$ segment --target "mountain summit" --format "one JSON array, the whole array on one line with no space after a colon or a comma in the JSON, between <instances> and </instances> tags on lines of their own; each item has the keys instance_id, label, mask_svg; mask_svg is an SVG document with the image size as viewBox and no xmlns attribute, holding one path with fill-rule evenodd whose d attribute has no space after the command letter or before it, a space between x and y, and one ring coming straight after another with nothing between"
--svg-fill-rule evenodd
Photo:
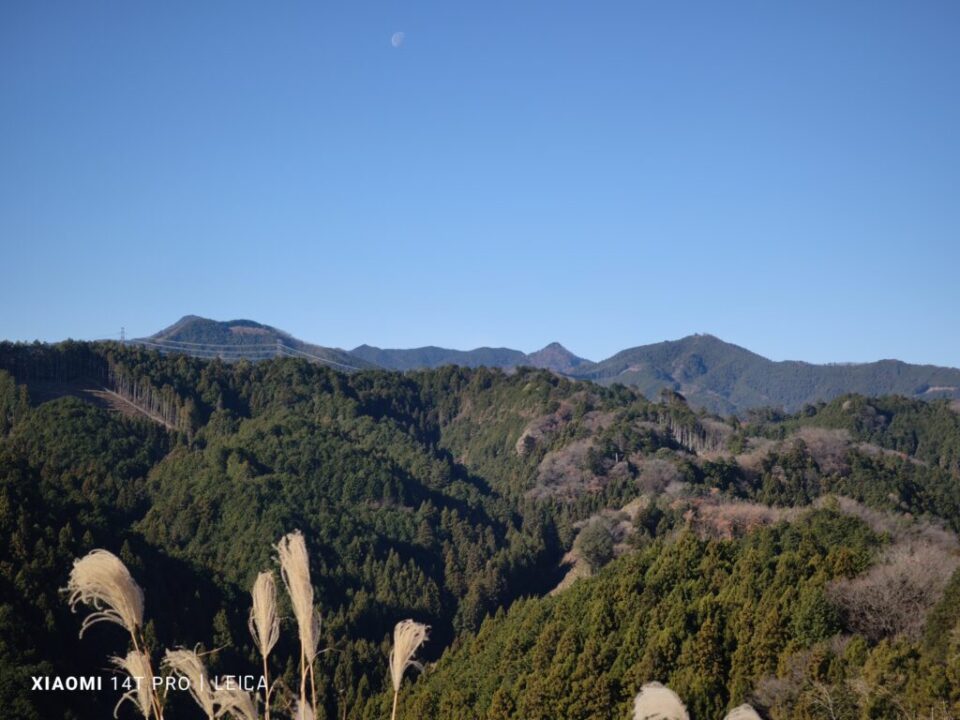
<instances>
[{"instance_id":1,"label":"mountain summit","mask_svg":"<svg viewBox=\"0 0 960 720\"><path fill-rule=\"evenodd\" d=\"M895 360L862 363L818 365L799 361L773 361L732 343L705 334L626 349L599 363L591 370L576 376L603 384L619 383L636 386L649 397L654 397L664 387L680 392L694 405L722 414L739 412L752 407L772 406L794 411L806 404L829 400L845 393L872 395L898 394L918 398L960 398L960 370L926 365L914 365Z\"/></svg>"},{"instance_id":2,"label":"mountain summit","mask_svg":"<svg viewBox=\"0 0 960 720\"><path fill-rule=\"evenodd\" d=\"M384 349L365 344L348 351L307 343L273 327L248 320L216 321L189 315L154 335L134 342L166 352L182 352L208 358L263 360L281 355L312 359L346 371L369 368L403 371L453 365L510 369L522 366L542 368L573 378L608 385L618 383L636 387L648 397L655 397L665 388L681 393L694 406L722 414L739 413L754 407L771 406L795 411L806 404L829 400L845 393L872 395L898 394L916 398L960 398L960 370L888 360L869 363L819 365L797 361L773 361L707 333L627 349L597 363L581 358L556 341L530 354L510 348L482 347L467 351L431 346L409 349Z\"/></svg>"},{"instance_id":3,"label":"mountain summit","mask_svg":"<svg viewBox=\"0 0 960 720\"><path fill-rule=\"evenodd\" d=\"M527 363L535 367L549 369L562 374L574 375L589 371L596 363L577 356L558 342L553 342L541 349L526 356Z\"/></svg>"},{"instance_id":4,"label":"mountain summit","mask_svg":"<svg viewBox=\"0 0 960 720\"><path fill-rule=\"evenodd\" d=\"M205 358L219 358L232 361L244 359L254 361L280 356L292 356L321 361L342 370L357 370L375 366L340 349L321 346L302 341L279 329L250 320L242 319L227 321L218 321L194 315L186 315L172 325L146 338L137 339L132 342L165 352L179 352Z\"/></svg>"}]
</instances>

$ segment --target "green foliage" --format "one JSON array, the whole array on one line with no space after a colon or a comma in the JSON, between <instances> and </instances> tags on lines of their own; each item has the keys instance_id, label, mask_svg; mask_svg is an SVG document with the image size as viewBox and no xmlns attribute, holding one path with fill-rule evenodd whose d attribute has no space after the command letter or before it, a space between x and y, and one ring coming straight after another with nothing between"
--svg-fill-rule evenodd
<instances>
[{"instance_id":1,"label":"green foliage","mask_svg":"<svg viewBox=\"0 0 960 720\"><path fill-rule=\"evenodd\" d=\"M516 603L507 613L485 621L479 633L442 658L435 670L423 677L407 704L410 717L478 718L627 718L631 699L645 682L658 679L677 691L697 718L720 718L724 710L743 702L759 680L776 671L781 661L799 650L816 646L843 628L823 596L824 587L848 559L862 569L868 562L879 540L860 521L826 510L810 513L796 523L764 529L735 542L707 541L684 532L676 541L659 541L610 565L595 578L581 581L549 600ZM455 708L448 698L456 696L467 703ZM430 712L427 708L446 708L449 712Z\"/></svg>"},{"instance_id":2,"label":"green foliage","mask_svg":"<svg viewBox=\"0 0 960 720\"><path fill-rule=\"evenodd\" d=\"M379 718L389 712L385 665L388 633L399 618L413 617L434 627L424 654L439 665L416 683L403 711L425 718L627 718L630 696L647 680L664 680L680 693L698 718L715 717L754 693L767 692L772 717L818 718L810 691L816 681L864 716L882 717L889 699L866 708L854 686L891 687L920 711L925 697L957 703L957 579L931 617L925 642L838 640L847 630L824 596L829 579L865 570L879 541L863 524L827 509L809 514L796 524L761 529L735 541L705 540L685 530L687 509L697 502L737 498L784 506L805 506L828 492L848 495L874 507L935 516L960 525L960 425L947 404L849 396L796 414L756 413L744 424L697 413L675 392L655 403L622 386L598 387L540 371L445 368L404 374L374 371L346 375L302 361L209 362L112 344L65 343L57 346L0 344L0 534L9 541L0 547L0 705L25 718L104 716L112 704L109 697L94 697L87 709L72 708L66 695L28 693L29 673L71 673L101 666L123 640L106 628L78 643L77 624L58 595L74 558L97 546L120 554L146 591L151 645L230 646L210 657L213 672L258 672L245 627L249 587L258 571L272 563L270 545L297 527L308 539L324 634L318 681L326 717ZM536 599L557 584L558 562L574 541L578 524L605 509L619 508L660 482L643 474L653 467L688 489L686 501L667 495L640 500L631 555L611 563L613 535L606 520L589 521L576 543L599 574L554 597ZM123 382L177 421L170 431L153 422L121 416L68 395L73 383ZM810 429L847 432L834 455L824 455ZM725 452L750 451L762 440L765 449L751 463ZM289 683L293 668L274 667Z\"/></svg>"},{"instance_id":3,"label":"green foliage","mask_svg":"<svg viewBox=\"0 0 960 720\"><path fill-rule=\"evenodd\" d=\"M313 575L324 616L325 643L341 652L323 656L324 700L328 712L337 714L342 690L365 686L370 697L383 689L381 645L398 618L414 615L435 627L427 652L437 652L457 635L477 628L485 616L517 597L549 590L562 547L548 509L505 499L512 480L493 471L487 481L473 470L485 466L488 437L476 439L478 464L456 462L449 446L457 442L462 407L490 394L513 395L520 384L528 389L521 404L539 411L557 390L555 378L544 372L508 377L500 372L448 370L408 377L380 372L346 376L301 361L285 360L260 364L205 362L112 345L61 349L51 358L32 346L13 348L4 360L30 382L72 381L105 366L162 391L181 407L195 407L191 431L171 434L150 421L125 419L70 396L31 409L19 403L22 390L0 378L11 429L0 443L0 523L9 542L0 568L5 645L0 659L10 671L53 658L64 674L96 665L117 648L105 642L77 643L77 626L56 595L74 558L96 543L122 555L144 587L159 646L234 643L212 660L215 670L253 671L251 642L244 631L246 594L256 572L271 563L271 543L294 527L303 530L310 544ZM69 697L29 695L28 683L2 685L6 707L33 707L42 718L68 714ZM48 628L40 639L22 634L22 628ZM572 394L574 385L565 383L559 393Z\"/></svg>"},{"instance_id":4,"label":"green foliage","mask_svg":"<svg viewBox=\"0 0 960 720\"><path fill-rule=\"evenodd\" d=\"M29 408L29 395L25 385L17 385L13 377L7 372L0 370L0 437L8 434L15 424L25 415Z\"/></svg>"},{"instance_id":5,"label":"green foliage","mask_svg":"<svg viewBox=\"0 0 960 720\"><path fill-rule=\"evenodd\" d=\"M597 571L613 559L614 549L614 541L611 523L608 519L601 517L591 519L586 526L582 529L577 538L576 547L593 570Z\"/></svg>"},{"instance_id":6,"label":"green foliage","mask_svg":"<svg viewBox=\"0 0 960 720\"><path fill-rule=\"evenodd\" d=\"M751 409L765 407L785 408L792 412L800 411L806 406L847 393L870 395L896 394L927 399L946 396L956 398L960 380L960 369L915 365L893 360L849 365L818 365L793 361L775 362L710 335L692 335L682 339L627 349L588 368L582 376L601 382L616 382L635 386L648 397L654 398L665 388L683 393L694 406L723 414L744 413Z\"/></svg>"}]
</instances>

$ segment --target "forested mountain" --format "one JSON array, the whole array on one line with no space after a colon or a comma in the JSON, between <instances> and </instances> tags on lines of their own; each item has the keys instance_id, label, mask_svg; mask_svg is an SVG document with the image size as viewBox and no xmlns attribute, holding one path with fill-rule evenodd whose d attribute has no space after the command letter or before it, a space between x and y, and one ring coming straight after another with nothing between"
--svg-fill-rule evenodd
<instances>
[{"instance_id":1,"label":"forested mountain","mask_svg":"<svg viewBox=\"0 0 960 720\"><path fill-rule=\"evenodd\" d=\"M210 358L262 360L277 356L277 344L294 349L280 354L328 362L341 371L374 367L402 371L437 368L448 365L510 369L523 366L547 369L569 377L605 385L617 383L638 388L646 397L653 399L665 388L683 394L691 405L721 414L739 414L752 408L768 406L794 412L811 403L826 401L847 393L870 395L898 394L924 399L960 399L960 369L910 364L894 360L854 364L817 365L798 361L775 362L710 335L693 335L677 340L630 348L598 363L580 358L556 342L530 354L507 348L478 348L467 352L431 346L413 349L383 349L364 344L348 352L305 343L275 329L246 320L218 322L189 315L171 327L147 339L148 346Z\"/></svg>"},{"instance_id":2,"label":"forested mountain","mask_svg":"<svg viewBox=\"0 0 960 720\"><path fill-rule=\"evenodd\" d=\"M533 367L552 370L562 374L572 376L579 375L591 369L596 364L591 361L577 356L559 343L553 342L538 351L529 354L525 363Z\"/></svg>"},{"instance_id":3,"label":"forested mountain","mask_svg":"<svg viewBox=\"0 0 960 720\"><path fill-rule=\"evenodd\" d=\"M456 365L464 367L493 367L507 369L523 366L546 369L565 375L573 375L591 368L593 363L577 356L555 341L538 351L529 354L506 348L478 348L468 351L453 350L434 346L412 349L382 349L363 344L349 352L355 356L385 369L405 371L405 370L438 368L447 365Z\"/></svg>"},{"instance_id":4,"label":"forested mountain","mask_svg":"<svg viewBox=\"0 0 960 720\"><path fill-rule=\"evenodd\" d=\"M303 530L310 552L313 583L323 619L318 678L322 718L383 719L391 710L386 661L392 624L408 616L431 625L426 673L403 693L400 718L626 718L630 699L647 680L667 682L683 695L695 720L720 720L724 710L746 699L770 718L819 718L827 700L843 718L955 717L960 708L960 578L956 531L960 526L960 415L947 401L846 395L791 415L765 410L725 419L696 409L669 390L653 401L622 385L600 386L536 369L445 368L403 373L370 370L345 374L303 359L283 358L256 363L209 361L112 343L65 343L53 346L0 344L0 535L9 540L0 547L0 706L13 718L93 718L109 714L120 693L31 693L29 675L97 672L126 647L122 631L100 625L78 640L79 621L61 597L73 559L101 546L117 554L144 587L151 649L201 645L215 674L260 672L247 624L250 586L259 571L272 565L273 543L292 529ZM144 412L132 419L74 397L72 390L84 377ZM293 684L294 633L286 620L272 671ZM202 717L186 696L172 700L167 719Z\"/></svg>"},{"instance_id":5,"label":"forested mountain","mask_svg":"<svg viewBox=\"0 0 960 720\"><path fill-rule=\"evenodd\" d=\"M692 404L716 412L729 413L762 406L775 406L796 412L805 404L831 399L846 392L871 395L896 394L924 398L960 398L960 369L910 364L894 360L854 364L818 365L795 361L775 362L710 335L694 335L682 339L638 347L622 351L578 376L605 384L616 382L637 387L651 398L664 387L683 393Z\"/></svg>"},{"instance_id":6,"label":"forested mountain","mask_svg":"<svg viewBox=\"0 0 960 720\"><path fill-rule=\"evenodd\" d=\"M383 349L367 345L361 345L350 351L351 355L384 369L406 371L406 370L436 368L448 365L455 365L463 367L479 367L512 368L524 364L527 356L522 352L505 348L494 348L484 347L466 351L455 350L433 346L411 349Z\"/></svg>"},{"instance_id":7,"label":"forested mountain","mask_svg":"<svg viewBox=\"0 0 960 720\"><path fill-rule=\"evenodd\" d=\"M130 342L165 352L185 353L192 356L210 359L217 358L233 361L244 359L256 361L281 356L303 357L329 363L343 370L354 370L372 367L369 363L340 349L320 346L302 341L281 330L249 320L216 321L188 314L172 325L146 338L137 339Z\"/></svg>"}]
</instances>

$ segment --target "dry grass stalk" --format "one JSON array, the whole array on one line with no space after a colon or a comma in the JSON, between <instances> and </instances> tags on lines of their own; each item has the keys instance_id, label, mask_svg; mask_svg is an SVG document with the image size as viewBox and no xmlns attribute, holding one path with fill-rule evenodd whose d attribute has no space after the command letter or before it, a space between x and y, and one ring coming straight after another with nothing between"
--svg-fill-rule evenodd
<instances>
[{"instance_id":1,"label":"dry grass stalk","mask_svg":"<svg viewBox=\"0 0 960 720\"><path fill-rule=\"evenodd\" d=\"M189 682L189 692L210 720L216 718L214 693L202 661L195 651L182 648L175 650L167 650L164 657L163 665L175 674L186 678Z\"/></svg>"},{"instance_id":2,"label":"dry grass stalk","mask_svg":"<svg viewBox=\"0 0 960 720\"><path fill-rule=\"evenodd\" d=\"M239 720L259 720L254 699L251 694L236 687L228 686L221 686L214 691L214 702L219 706L215 717L220 718L229 716Z\"/></svg>"},{"instance_id":3,"label":"dry grass stalk","mask_svg":"<svg viewBox=\"0 0 960 720\"><path fill-rule=\"evenodd\" d=\"M389 662L391 678L394 689L392 720L395 720L400 686L405 670L410 666L422 671L422 665L413 658L419 648L427 639L429 627L423 624L407 619L396 624L394 632L394 644L389 657Z\"/></svg>"},{"instance_id":4,"label":"dry grass stalk","mask_svg":"<svg viewBox=\"0 0 960 720\"><path fill-rule=\"evenodd\" d=\"M81 626L80 638L91 625L104 621L115 623L125 628L134 637L143 623L144 605L143 593L121 560L107 550L95 549L82 558L74 561L66 589L69 594L68 601L73 612L81 601L97 610L85 618Z\"/></svg>"},{"instance_id":5,"label":"dry grass stalk","mask_svg":"<svg viewBox=\"0 0 960 720\"><path fill-rule=\"evenodd\" d=\"M673 691L657 682L652 682L644 685L635 700L633 720L690 720L684 705Z\"/></svg>"},{"instance_id":6,"label":"dry grass stalk","mask_svg":"<svg viewBox=\"0 0 960 720\"><path fill-rule=\"evenodd\" d=\"M116 717L120 706L125 701L130 701L135 705L144 718L148 720L154 716L151 679L152 673L148 656L138 650L132 650L124 657L110 657L111 662L130 676L134 684L132 688L120 698L114 709L114 717Z\"/></svg>"},{"instance_id":7,"label":"dry grass stalk","mask_svg":"<svg viewBox=\"0 0 960 720\"><path fill-rule=\"evenodd\" d=\"M724 720L762 720L757 712L748 704L743 704L734 709L725 716Z\"/></svg>"},{"instance_id":8,"label":"dry grass stalk","mask_svg":"<svg viewBox=\"0 0 960 720\"><path fill-rule=\"evenodd\" d=\"M281 575L289 593L298 627L301 647L301 674L300 701L301 705L306 705L306 681L309 674L311 683L312 709L315 715L316 705L316 689L313 671L313 663L318 651L320 628L320 616L314 606L314 595L310 577L309 558L303 536L299 530L282 537L276 547L281 567Z\"/></svg>"},{"instance_id":9,"label":"dry grass stalk","mask_svg":"<svg viewBox=\"0 0 960 720\"><path fill-rule=\"evenodd\" d=\"M251 634L260 651L262 658L264 678L266 685L264 692L264 700L265 704L264 713L265 720L270 720L270 692L268 662L268 657L279 638L279 615L277 609L275 580L272 572L266 571L260 573L257 577L252 590L252 607L250 613L248 626Z\"/></svg>"}]
</instances>

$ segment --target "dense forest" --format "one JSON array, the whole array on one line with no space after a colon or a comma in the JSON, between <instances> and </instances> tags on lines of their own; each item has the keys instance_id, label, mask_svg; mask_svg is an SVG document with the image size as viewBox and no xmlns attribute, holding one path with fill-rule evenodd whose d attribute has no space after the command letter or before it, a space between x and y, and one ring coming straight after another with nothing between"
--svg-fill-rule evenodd
<instances>
[{"instance_id":1,"label":"dense forest","mask_svg":"<svg viewBox=\"0 0 960 720\"><path fill-rule=\"evenodd\" d=\"M145 590L148 648L200 647L214 674L259 673L257 650L247 628L251 586L261 569L276 567L273 545L288 531L304 532L323 636L316 670L321 718L389 718L392 695L387 660L394 623L408 617L431 626L424 673L405 688L398 718L627 718L632 697L646 681L662 681L683 696L695 720L713 719L745 701L770 718L953 718L960 714L960 558L960 414L950 401L847 395L788 414L771 408L728 419L695 410L675 391L651 401L634 389L574 381L543 370L445 367L404 373L369 370L347 375L297 358L231 363L160 354L114 343L0 344L0 579L0 704L12 718L99 718L111 713L120 693L30 692L30 676L100 673L127 642L119 629L103 625L78 640L80 621L62 595L74 560L99 547L117 554ZM283 632L272 672L294 685L294 633ZM185 696L172 699L167 718L204 716ZM89 388L122 399L127 414L97 400ZM135 717L133 706L123 706L118 717Z\"/></svg>"}]
</instances>

